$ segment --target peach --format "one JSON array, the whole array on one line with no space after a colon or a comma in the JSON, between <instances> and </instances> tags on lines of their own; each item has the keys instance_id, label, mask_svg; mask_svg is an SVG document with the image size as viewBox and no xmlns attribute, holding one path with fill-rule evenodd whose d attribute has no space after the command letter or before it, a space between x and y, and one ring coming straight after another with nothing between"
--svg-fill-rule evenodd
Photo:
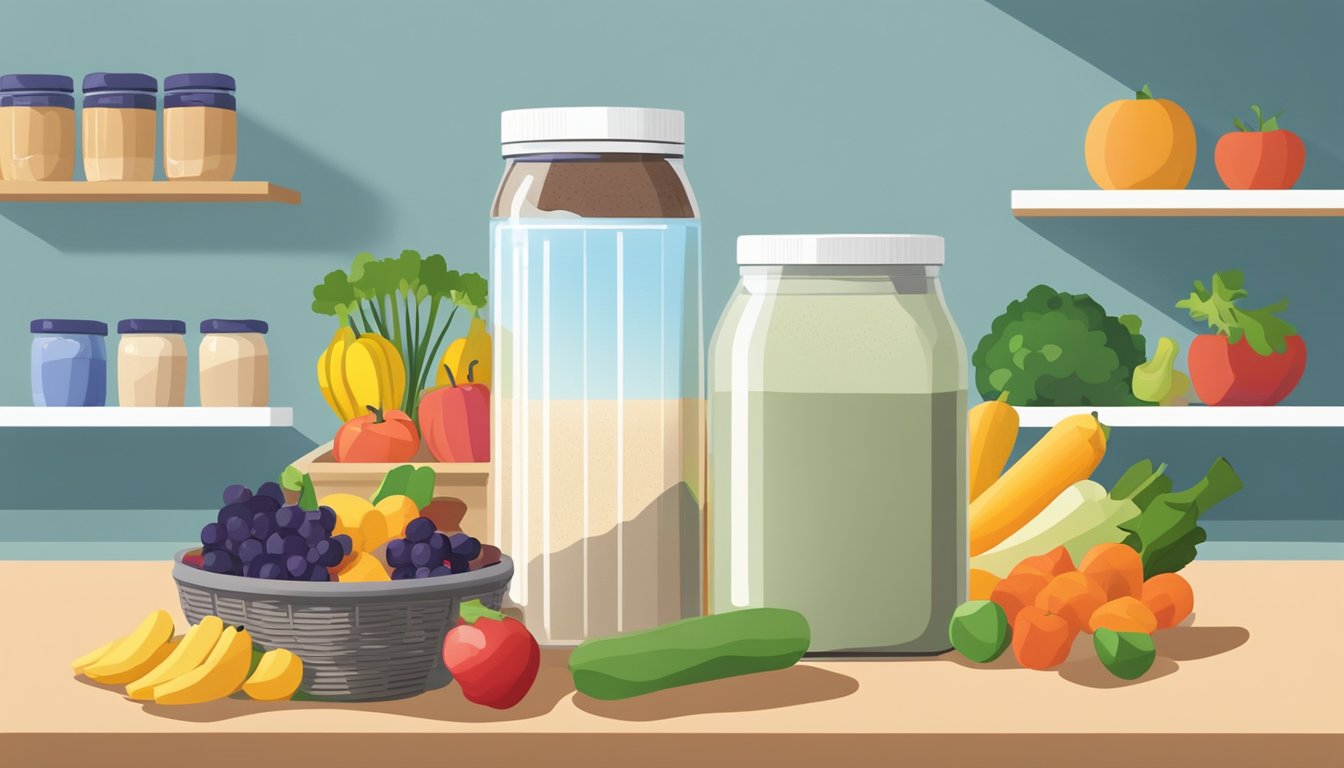
<instances>
[{"instance_id":1,"label":"peach","mask_svg":"<svg viewBox=\"0 0 1344 768\"><path fill-rule=\"evenodd\" d=\"M1082 572L1071 571L1056 576L1035 596L1034 605L1043 610L1060 616L1067 621L1075 631L1082 631L1088 627L1090 618L1093 612L1107 602L1105 591Z\"/></svg>"},{"instance_id":2,"label":"peach","mask_svg":"<svg viewBox=\"0 0 1344 768\"><path fill-rule=\"evenodd\" d=\"M1110 601L1127 596L1136 598L1140 595L1143 583L1143 564L1138 552L1123 543L1103 543L1092 548L1084 557L1079 565L1078 570L1086 575L1101 587Z\"/></svg>"},{"instance_id":3,"label":"peach","mask_svg":"<svg viewBox=\"0 0 1344 768\"><path fill-rule=\"evenodd\" d=\"M1004 610L1010 625L1012 625L1018 612L1024 607L1032 605L1037 595L1049 581L1049 577L1038 572L1030 571L1011 575L998 582L992 590L989 599L997 604Z\"/></svg>"},{"instance_id":4,"label":"peach","mask_svg":"<svg viewBox=\"0 0 1344 768\"><path fill-rule=\"evenodd\" d=\"M1193 611L1194 597L1192 588L1184 578L1174 572L1155 575L1142 584L1140 600L1154 615L1159 629L1170 628L1180 623Z\"/></svg>"},{"instance_id":5,"label":"peach","mask_svg":"<svg viewBox=\"0 0 1344 768\"><path fill-rule=\"evenodd\" d=\"M1023 667L1040 670L1050 669L1062 663L1067 657L1077 632L1064 617L1048 612L1034 606L1026 606L1018 614L1013 624L1012 645L1015 657Z\"/></svg>"}]
</instances>

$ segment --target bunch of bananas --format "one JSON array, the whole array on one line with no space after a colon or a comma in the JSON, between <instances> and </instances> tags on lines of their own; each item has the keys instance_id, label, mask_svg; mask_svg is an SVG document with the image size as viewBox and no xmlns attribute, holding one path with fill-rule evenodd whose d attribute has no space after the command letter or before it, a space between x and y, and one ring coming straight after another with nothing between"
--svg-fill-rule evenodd
<instances>
[{"instance_id":1,"label":"bunch of bananas","mask_svg":"<svg viewBox=\"0 0 1344 768\"><path fill-rule=\"evenodd\" d=\"M107 644L75 660L72 665L75 672L104 685L125 685L128 698L168 705L202 703L227 697L241 690L253 699L270 701L290 698L297 690L303 674L302 660L287 649L276 649L263 653L254 653L252 636L242 627L226 626L218 616L207 616L181 636L175 638L172 617L165 611L159 610L150 614L131 634Z\"/></svg>"},{"instance_id":2,"label":"bunch of bananas","mask_svg":"<svg viewBox=\"0 0 1344 768\"><path fill-rule=\"evenodd\" d=\"M402 409L406 385L406 372L402 356L390 341L376 333L364 333L357 338L352 328L343 325L334 335L331 342L321 355L317 364L318 383L325 400L343 422L365 414L369 405L382 410Z\"/></svg>"}]
</instances>

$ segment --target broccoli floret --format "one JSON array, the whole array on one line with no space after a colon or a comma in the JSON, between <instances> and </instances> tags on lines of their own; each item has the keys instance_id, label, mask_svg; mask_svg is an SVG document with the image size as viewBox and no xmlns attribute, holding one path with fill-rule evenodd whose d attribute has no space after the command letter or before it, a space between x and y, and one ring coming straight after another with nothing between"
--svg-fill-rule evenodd
<instances>
[{"instance_id":1,"label":"broccoli floret","mask_svg":"<svg viewBox=\"0 0 1344 768\"><path fill-rule=\"evenodd\" d=\"M1141 320L1135 315L1111 316L1089 295L1064 293L1039 284L1023 299L1011 302L1003 313L993 321L990 333L981 339L971 359L975 369L976 388L986 400L997 398L1003 392L1009 392L1007 402L1020 406L1145 405L1132 396L1131 380L1134 368L1145 362L1145 341L1140 332Z\"/></svg>"}]
</instances>

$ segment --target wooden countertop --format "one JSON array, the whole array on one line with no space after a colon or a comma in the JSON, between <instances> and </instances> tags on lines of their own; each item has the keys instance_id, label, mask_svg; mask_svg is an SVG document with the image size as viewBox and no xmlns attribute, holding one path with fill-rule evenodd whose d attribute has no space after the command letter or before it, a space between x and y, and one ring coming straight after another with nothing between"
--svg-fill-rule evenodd
<instances>
[{"instance_id":1,"label":"wooden countertop","mask_svg":"<svg viewBox=\"0 0 1344 768\"><path fill-rule=\"evenodd\" d=\"M988 756L995 765L1267 765L1329 762L1344 753L1344 668L1338 647L1344 628L1338 593L1344 582L1344 562L1196 562L1185 571L1197 593L1194 623L1157 634L1159 658L1150 672L1136 682L1114 679L1097 662L1084 635L1066 664L1048 673L1017 669L1008 657L981 669L953 654L921 659L804 662L793 669L673 690L621 702L593 701L572 691L563 650L546 650L537 686L515 710L499 711L471 705L454 686L407 700L367 704L263 703L236 698L187 708L133 703L114 691L71 676L69 660L129 629L152 608L169 607L183 626L167 562L0 562L0 661L0 762L7 766L72 766L94 757L100 765L295 766L296 755L317 765L412 764L434 756L447 766L460 756L477 765L594 765L811 764L841 757L850 765L965 765Z\"/></svg>"}]
</instances>

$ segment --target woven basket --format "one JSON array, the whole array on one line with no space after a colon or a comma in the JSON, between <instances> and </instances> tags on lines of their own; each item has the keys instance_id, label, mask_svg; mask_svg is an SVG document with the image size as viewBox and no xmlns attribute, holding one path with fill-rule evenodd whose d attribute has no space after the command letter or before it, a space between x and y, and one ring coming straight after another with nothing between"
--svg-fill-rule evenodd
<instances>
[{"instance_id":1,"label":"woven basket","mask_svg":"<svg viewBox=\"0 0 1344 768\"><path fill-rule=\"evenodd\" d=\"M374 701L409 697L447 684L452 680L441 659L443 637L456 622L461 602L475 598L498 610L513 574L513 561L505 555L499 564L463 574L388 582L332 583L270 580L215 574L182 563L186 550L176 555L173 571L183 612L192 624L213 613L229 624L245 626L261 649L286 648L303 659L302 693L312 698L337 701Z\"/></svg>"}]
</instances>

